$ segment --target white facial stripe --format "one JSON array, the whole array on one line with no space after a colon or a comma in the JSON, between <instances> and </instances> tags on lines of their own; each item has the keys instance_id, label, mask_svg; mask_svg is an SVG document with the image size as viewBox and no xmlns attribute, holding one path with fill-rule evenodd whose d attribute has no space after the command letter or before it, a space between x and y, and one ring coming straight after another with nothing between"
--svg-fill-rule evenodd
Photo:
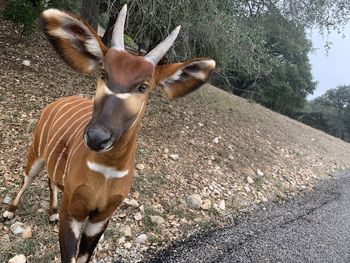
<instances>
[{"instance_id":1,"label":"white facial stripe","mask_svg":"<svg viewBox=\"0 0 350 263\"><path fill-rule=\"evenodd\" d=\"M108 219L105 220L97 223L91 223L89 220L87 223L84 230L85 235L92 237L96 235L102 231Z\"/></svg>"},{"instance_id":2,"label":"white facial stripe","mask_svg":"<svg viewBox=\"0 0 350 263\"><path fill-rule=\"evenodd\" d=\"M120 99L126 99L130 97L131 95L132 97L131 93L118 93L120 94L115 94L116 97Z\"/></svg>"},{"instance_id":3,"label":"white facial stripe","mask_svg":"<svg viewBox=\"0 0 350 263\"><path fill-rule=\"evenodd\" d=\"M114 168L99 164L93 162L87 161L87 165L89 169L95 172L100 173L105 176L106 179L111 179L122 178L127 175L129 171L127 170L123 171L119 171L115 169Z\"/></svg>"},{"instance_id":4,"label":"white facial stripe","mask_svg":"<svg viewBox=\"0 0 350 263\"><path fill-rule=\"evenodd\" d=\"M107 86L108 85L104 85L104 89L105 93L109 95L113 95L120 99L126 99L132 96L132 94L130 93L116 93L110 90Z\"/></svg>"},{"instance_id":5,"label":"white facial stripe","mask_svg":"<svg viewBox=\"0 0 350 263\"><path fill-rule=\"evenodd\" d=\"M74 219L73 219L70 224L72 232L73 232L76 239L78 239L80 235L80 231L83 223L78 221Z\"/></svg>"}]
</instances>

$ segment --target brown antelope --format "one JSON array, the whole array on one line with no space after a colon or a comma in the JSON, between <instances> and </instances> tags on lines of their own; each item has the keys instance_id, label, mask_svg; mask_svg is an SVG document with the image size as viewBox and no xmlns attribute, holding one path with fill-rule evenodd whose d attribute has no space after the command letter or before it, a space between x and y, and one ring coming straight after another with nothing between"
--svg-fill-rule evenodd
<instances>
[{"instance_id":1,"label":"brown antelope","mask_svg":"<svg viewBox=\"0 0 350 263\"><path fill-rule=\"evenodd\" d=\"M13 217L21 197L34 178L46 166L49 177L50 201L49 217L50 221L58 220L57 205L57 189L63 190L62 204L59 217L59 239L62 262L88 262L113 213L130 191L134 165L137 132L146 107L147 100L150 92L159 87L167 97L172 98L183 96L198 88L208 80L215 67L215 61L208 59L196 59L180 63L157 66L159 61L171 47L179 32L180 27L176 28L168 37L145 56L135 56L125 51L123 37L126 9L126 4L119 14L114 28L111 48L107 48L87 22L78 16L54 9L49 9L43 12L41 18L41 25L48 39L62 59L75 70L82 73L92 72L97 66L101 65L102 75L98 81L95 96L91 99L76 96L59 99L46 107L40 115L29 151L23 184L17 196L3 217L9 219Z\"/></svg>"}]
</instances>

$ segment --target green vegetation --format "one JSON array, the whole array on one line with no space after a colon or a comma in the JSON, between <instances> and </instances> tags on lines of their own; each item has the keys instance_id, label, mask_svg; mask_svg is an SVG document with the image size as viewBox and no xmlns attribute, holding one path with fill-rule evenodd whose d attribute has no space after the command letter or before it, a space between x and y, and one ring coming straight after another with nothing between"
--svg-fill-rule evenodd
<instances>
[{"instance_id":1,"label":"green vegetation","mask_svg":"<svg viewBox=\"0 0 350 263\"><path fill-rule=\"evenodd\" d=\"M9 20L21 26L22 26L21 37L25 32L29 32L33 29L33 25L37 18L40 14L44 7L42 1L38 1L34 0L33 1L25 0L6 0L5 8L2 13L5 19Z\"/></svg>"},{"instance_id":2,"label":"green vegetation","mask_svg":"<svg viewBox=\"0 0 350 263\"><path fill-rule=\"evenodd\" d=\"M344 85L338 87L334 89L329 90L323 95L313 100L306 104L303 110L295 115L297 119L311 126L324 131L332 135L348 142L350 142L350 85Z\"/></svg>"}]
</instances>

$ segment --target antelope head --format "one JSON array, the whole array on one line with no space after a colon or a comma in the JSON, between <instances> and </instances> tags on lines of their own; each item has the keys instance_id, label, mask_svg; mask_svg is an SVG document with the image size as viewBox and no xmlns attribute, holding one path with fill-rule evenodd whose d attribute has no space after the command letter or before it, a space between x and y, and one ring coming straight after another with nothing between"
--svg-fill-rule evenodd
<instances>
[{"instance_id":1,"label":"antelope head","mask_svg":"<svg viewBox=\"0 0 350 263\"><path fill-rule=\"evenodd\" d=\"M78 16L55 9L49 9L44 12L41 18L41 25L50 42L63 60L75 70L81 73L90 73L99 66L103 72L97 82L92 118L86 127L84 133L84 141L89 148L94 151L107 151L114 147L122 136L138 127L144 113L149 94L158 86L166 96L172 99L183 96L197 89L209 79L215 67L215 61L210 59L195 59L184 62L157 66L160 60L172 46L180 30L180 25L170 35L144 57L131 54L124 49L124 27L127 10L126 4L120 12L114 27L111 48L106 47L88 23Z\"/></svg>"}]
</instances>

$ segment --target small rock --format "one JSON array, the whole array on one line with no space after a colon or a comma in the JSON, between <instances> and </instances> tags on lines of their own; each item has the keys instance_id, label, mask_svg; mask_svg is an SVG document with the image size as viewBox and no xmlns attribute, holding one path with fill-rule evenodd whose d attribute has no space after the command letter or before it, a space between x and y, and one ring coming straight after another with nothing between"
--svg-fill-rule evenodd
<instances>
[{"instance_id":1,"label":"small rock","mask_svg":"<svg viewBox=\"0 0 350 263\"><path fill-rule=\"evenodd\" d=\"M193 195L189 195L186 199L186 202L187 206L191 208L192 209L198 209L200 208L202 204L202 200L200 196L201 195L195 194L191 194Z\"/></svg>"},{"instance_id":2,"label":"small rock","mask_svg":"<svg viewBox=\"0 0 350 263\"><path fill-rule=\"evenodd\" d=\"M188 223L187 219L183 218L179 221L181 224L187 224Z\"/></svg>"},{"instance_id":3,"label":"small rock","mask_svg":"<svg viewBox=\"0 0 350 263\"><path fill-rule=\"evenodd\" d=\"M224 211L226 207L225 204L225 200L221 200L218 205L219 209L223 211Z\"/></svg>"},{"instance_id":4,"label":"small rock","mask_svg":"<svg viewBox=\"0 0 350 263\"><path fill-rule=\"evenodd\" d=\"M138 243L145 243L146 242L148 238L146 234L142 234L138 236L135 241Z\"/></svg>"},{"instance_id":5,"label":"small rock","mask_svg":"<svg viewBox=\"0 0 350 263\"><path fill-rule=\"evenodd\" d=\"M163 152L166 154L168 154L169 153L169 149L167 148L165 148Z\"/></svg>"},{"instance_id":6,"label":"small rock","mask_svg":"<svg viewBox=\"0 0 350 263\"><path fill-rule=\"evenodd\" d=\"M162 216L157 216L158 215L154 216L150 216L151 222L156 223L158 225L160 225L164 223L165 222L164 218L160 217Z\"/></svg>"},{"instance_id":7,"label":"small rock","mask_svg":"<svg viewBox=\"0 0 350 263\"><path fill-rule=\"evenodd\" d=\"M170 158L175 161L176 160L180 159L179 158L179 155L177 154L170 154Z\"/></svg>"},{"instance_id":8,"label":"small rock","mask_svg":"<svg viewBox=\"0 0 350 263\"><path fill-rule=\"evenodd\" d=\"M136 191L132 193L131 196L135 199L139 199L140 195L140 193Z\"/></svg>"},{"instance_id":9,"label":"small rock","mask_svg":"<svg viewBox=\"0 0 350 263\"><path fill-rule=\"evenodd\" d=\"M135 169L142 170L146 167L145 166L144 164L137 164L136 167L137 168Z\"/></svg>"},{"instance_id":10,"label":"small rock","mask_svg":"<svg viewBox=\"0 0 350 263\"><path fill-rule=\"evenodd\" d=\"M26 66L30 66L31 62L32 61L27 60L23 60L22 63L22 65Z\"/></svg>"},{"instance_id":11,"label":"small rock","mask_svg":"<svg viewBox=\"0 0 350 263\"><path fill-rule=\"evenodd\" d=\"M17 255L12 258L7 262L9 263L26 263L26 259L25 255L21 254L20 254L18 255Z\"/></svg>"},{"instance_id":12,"label":"small rock","mask_svg":"<svg viewBox=\"0 0 350 263\"><path fill-rule=\"evenodd\" d=\"M124 245L124 246L126 249L130 249L132 245L131 244L130 242L126 242Z\"/></svg>"},{"instance_id":13,"label":"small rock","mask_svg":"<svg viewBox=\"0 0 350 263\"><path fill-rule=\"evenodd\" d=\"M13 234L16 235L22 234L24 231L24 224L19 222L16 222L10 226L10 229Z\"/></svg>"},{"instance_id":14,"label":"small rock","mask_svg":"<svg viewBox=\"0 0 350 263\"><path fill-rule=\"evenodd\" d=\"M121 218L121 219L126 217L126 214L124 213L118 214L118 217Z\"/></svg>"},{"instance_id":15,"label":"small rock","mask_svg":"<svg viewBox=\"0 0 350 263\"><path fill-rule=\"evenodd\" d=\"M254 184L254 180L249 176L248 175L247 180L248 184Z\"/></svg>"},{"instance_id":16,"label":"small rock","mask_svg":"<svg viewBox=\"0 0 350 263\"><path fill-rule=\"evenodd\" d=\"M142 218L142 216L140 212L138 212L134 215L134 219L137 221L140 221Z\"/></svg>"},{"instance_id":17,"label":"small rock","mask_svg":"<svg viewBox=\"0 0 350 263\"><path fill-rule=\"evenodd\" d=\"M27 227L26 227L22 233L22 238L24 239L28 239L32 237L32 231L30 226L29 226Z\"/></svg>"},{"instance_id":18,"label":"small rock","mask_svg":"<svg viewBox=\"0 0 350 263\"><path fill-rule=\"evenodd\" d=\"M134 199L125 199L124 202L128 205L136 208L139 207L139 203Z\"/></svg>"},{"instance_id":19,"label":"small rock","mask_svg":"<svg viewBox=\"0 0 350 263\"><path fill-rule=\"evenodd\" d=\"M203 127L205 125L202 123L198 122L199 127Z\"/></svg>"},{"instance_id":20,"label":"small rock","mask_svg":"<svg viewBox=\"0 0 350 263\"><path fill-rule=\"evenodd\" d=\"M130 226L126 225L120 228L120 232L125 236L127 237L131 237L132 235Z\"/></svg>"},{"instance_id":21,"label":"small rock","mask_svg":"<svg viewBox=\"0 0 350 263\"><path fill-rule=\"evenodd\" d=\"M7 244L6 243L10 242L10 236L7 234L4 235L3 234L0 240L5 243L3 244ZM5 226L4 229L6 231L9 229L5 229Z\"/></svg>"},{"instance_id":22,"label":"small rock","mask_svg":"<svg viewBox=\"0 0 350 263\"><path fill-rule=\"evenodd\" d=\"M259 169L258 168L256 172L258 176L264 176L264 172L263 174L262 170Z\"/></svg>"},{"instance_id":23,"label":"small rock","mask_svg":"<svg viewBox=\"0 0 350 263\"><path fill-rule=\"evenodd\" d=\"M202 204L201 207L203 210L209 210L211 207L212 206L211 201L210 199L205 199Z\"/></svg>"},{"instance_id":24,"label":"small rock","mask_svg":"<svg viewBox=\"0 0 350 263\"><path fill-rule=\"evenodd\" d=\"M123 236L121 237L117 240L118 244L124 244L125 242L125 237Z\"/></svg>"},{"instance_id":25,"label":"small rock","mask_svg":"<svg viewBox=\"0 0 350 263\"><path fill-rule=\"evenodd\" d=\"M221 139L221 136L217 137L215 137L212 141L213 143L218 144L219 143L219 139Z\"/></svg>"},{"instance_id":26,"label":"small rock","mask_svg":"<svg viewBox=\"0 0 350 263\"><path fill-rule=\"evenodd\" d=\"M11 197L7 196L5 196L5 197L2 202L4 203L2 204L10 204L12 201Z\"/></svg>"},{"instance_id":27,"label":"small rock","mask_svg":"<svg viewBox=\"0 0 350 263\"><path fill-rule=\"evenodd\" d=\"M195 218L192 220L197 223L199 223L203 221L203 219L199 217Z\"/></svg>"},{"instance_id":28,"label":"small rock","mask_svg":"<svg viewBox=\"0 0 350 263\"><path fill-rule=\"evenodd\" d=\"M234 160L234 156L232 155L230 155L228 156L229 160Z\"/></svg>"},{"instance_id":29,"label":"small rock","mask_svg":"<svg viewBox=\"0 0 350 263\"><path fill-rule=\"evenodd\" d=\"M251 190L248 184L247 185L246 184L244 188L247 193L251 192Z\"/></svg>"}]
</instances>

